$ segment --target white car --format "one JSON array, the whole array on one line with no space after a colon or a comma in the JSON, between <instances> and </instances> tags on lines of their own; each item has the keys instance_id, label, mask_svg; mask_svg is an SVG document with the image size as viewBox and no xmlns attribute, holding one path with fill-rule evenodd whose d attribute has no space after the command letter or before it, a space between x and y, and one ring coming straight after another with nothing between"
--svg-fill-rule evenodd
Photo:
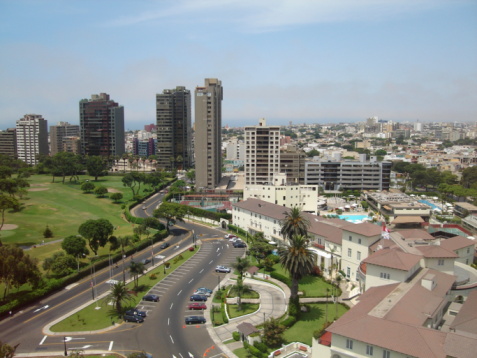
<instances>
[{"instance_id":1,"label":"white car","mask_svg":"<svg viewBox=\"0 0 477 358\"><path fill-rule=\"evenodd\" d=\"M221 273L230 273L231 271L232 270L228 267L219 265L219 266L216 267L215 271Z\"/></svg>"},{"instance_id":2,"label":"white car","mask_svg":"<svg viewBox=\"0 0 477 358\"><path fill-rule=\"evenodd\" d=\"M241 241L241 239L237 237L233 237L229 239L229 242L233 242L232 243L237 241Z\"/></svg>"},{"instance_id":3,"label":"white car","mask_svg":"<svg viewBox=\"0 0 477 358\"><path fill-rule=\"evenodd\" d=\"M211 293L210 292L205 290L198 289L192 294L202 295L206 295L204 296L210 297L211 295Z\"/></svg>"}]
</instances>

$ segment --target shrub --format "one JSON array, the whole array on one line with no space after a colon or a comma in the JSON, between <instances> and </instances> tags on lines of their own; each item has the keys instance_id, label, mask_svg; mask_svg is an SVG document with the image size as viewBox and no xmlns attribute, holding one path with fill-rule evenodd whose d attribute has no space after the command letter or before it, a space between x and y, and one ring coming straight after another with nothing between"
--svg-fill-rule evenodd
<instances>
[{"instance_id":1,"label":"shrub","mask_svg":"<svg viewBox=\"0 0 477 358\"><path fill-rule=\"evenodd\" d=\"M289 316L294 316L292 317L298 318L300 312L300 308L299 299L298 297L294 299L293 300L290 296L289 302L289 306L288 311Z\"/></svg>"},{"instance_id":2,"label":"shrub","mask_svg":"<svg viewBox=\"0 0 477 358\"><path fill-rule=\"evenodd\" d=\"M152 274L148 277L152 280L158 279L157 278L156 274L152 273L154 274Z\"/></svg>"},{"instance_id":3,"label":"shrub","mask_svg":"<svg viewBox=\"0 0 477 358\"><path fill-rule=\"evenodd\" d=\"M232 332L233 339L236 341L239 341L240 339L240 332L236 331Z\"/></svg>"},{"instance_id":4,"label":"shrub","mask_svg":"<svg viewBox=\"0 0 477 358\"><path fill-rule=\"evenodd\" d=\"M289 317L282 321L281 324L288 328L292 327L296 322L297 321L296 317L292 316L289 316Z\"/></svg>"},{"instance_id":5,"label":"shrub","mask_svg":"<svg viewBox=\"0 0 477 358\"><path fill-rule=\"evenodd\" d=\"M290 278L280 274L274 271L270 273L270 276L273 278L283 282L284 283L288 286L290 287L291 285L291 280Z\"/></svg>"},{"instance_id":6,"label":"shrub","mask_svg":"<svg viewBox=\"0 0 477 358\"><path fill-rule=\"evenodd\" d=\"M255 357L262 358L262 357L266 357L259 349L251 345L249 345L248 349L251 354Z\"/></svg>"},{"instance_id":7,"label":"shrub","mask_svg":"<svg viewBox=\"0 0 477 358\"><path fill-rule=\"evenodd\" d=\"M312 270L311 274L318 277L322 277L322 270L319 266L315 265Z\"/></svg>"},{"instance_id":8,"label":"shrub","mask_svg":"<svg viewBox=\"0 0 477 358\"><path fill-rule=\"evenodd\" d=\"M253 345L263 353L267 353L268 349L268 348L263 342L255 341Z\"/></svg>"},{"instance_id":9,"label":"shrub","mask_svg":"<svg viewBox=\"0 0 477 358\"><path fill-rule=\"evenodd\" d=\"M43 237L46 238L51 238L53 237L53 233L51 229L50 229L48 225L47 225L43 233Z\"/></svg>"}]
</instances>

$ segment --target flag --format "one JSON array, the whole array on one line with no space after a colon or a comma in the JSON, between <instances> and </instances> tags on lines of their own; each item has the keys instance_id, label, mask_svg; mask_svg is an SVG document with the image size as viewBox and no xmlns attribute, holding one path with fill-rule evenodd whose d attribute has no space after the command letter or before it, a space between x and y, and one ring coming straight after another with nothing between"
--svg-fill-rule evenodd
<instances>
[{"instance_id":1,"label":"flag","mask_svg":"<svg viewBox=\"0 0 477 358\"><path fill-rule=\"evenodd\" d=\"M381 235L383 239L390 239L390 232L388 228L386 227L385 222L383 222L382 227L382 235Z\"/></svg>"}]
</instances>

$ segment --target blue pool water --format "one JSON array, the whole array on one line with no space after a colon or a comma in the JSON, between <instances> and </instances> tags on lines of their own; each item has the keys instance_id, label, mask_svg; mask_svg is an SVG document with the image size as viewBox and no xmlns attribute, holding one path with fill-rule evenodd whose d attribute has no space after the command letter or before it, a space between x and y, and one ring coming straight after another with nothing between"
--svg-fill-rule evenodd
<instances>
[{"instance_id":1,"label":"blue pool water","mask_svg":"<svg viewBox=\"0 0 477 358\"><path fill-rule=\"evenodd\" d=\"M364 219L368 218L368 215L339 215L339 218L353 223L359 223L363 222Z\"/></svg>"},{"instance_id":2,"label":"blue pool water","mask_svg":"<svg viewBox=\"0 0 477 358\"><path fill-rule=\"evenodd\" d=\"M423 203L429 206L433 209L438 209L442 211L442 209L438 206L426 200L418 200L418 202Z\"/></svg>"}]
</instances>

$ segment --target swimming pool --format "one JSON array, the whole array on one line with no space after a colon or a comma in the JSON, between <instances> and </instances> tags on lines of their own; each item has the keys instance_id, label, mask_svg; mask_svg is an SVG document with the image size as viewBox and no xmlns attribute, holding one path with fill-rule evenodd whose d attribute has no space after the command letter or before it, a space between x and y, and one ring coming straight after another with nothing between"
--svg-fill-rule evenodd
<instances>
[{"instance_id":1,"label":"swimming pool","mask_svg":"<svg viewBox=\"0 0 477 358\"><path fill-rule=\"evenodd\" d=\"M339 215L339 217L340 219L348 221L352 223L362 223L364 219L370 218L367 216L369 215Z\"/></svg>"},{"instance_id":2,"label":"swimming pool","mask_svg":"<svg viewBox=\"0 0 477 358\"><path fill-rule=\"evenodd\" d=\"M441 211L443 210L438 206L426 200L418 200L418 202L423 203L429 206L433 209L439 209Z\"/></svg>"}]
</instances>

